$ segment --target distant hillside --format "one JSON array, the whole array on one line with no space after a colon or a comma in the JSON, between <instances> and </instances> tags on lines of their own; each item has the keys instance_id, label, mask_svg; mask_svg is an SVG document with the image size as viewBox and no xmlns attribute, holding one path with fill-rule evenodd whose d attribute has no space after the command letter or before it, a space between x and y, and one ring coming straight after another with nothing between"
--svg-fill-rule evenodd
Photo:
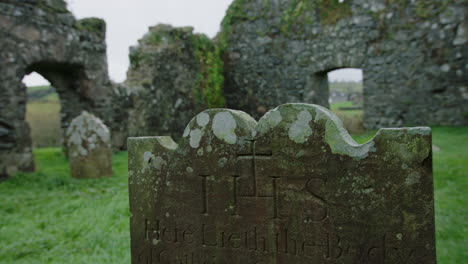
<instances>
[{"instance_id":1,"label":"distant hillside","mask_svg":"<svg viewBox=\"0 0 468 264\"><path fill-rule=\"evenodd\" d=\"M28 102L57 102L58 100L58 95L56 92L55 88L51 86L32 86L27 88Z\"/></svg>"},{"instance_id":2,"label":"distant hillside","mask_svg":"<svg viewBox=\"0 0 468 264\"><path fill-rule=\"evenodd\" d=\"M345 94L352 93L362 93L363 89L363 87L362 82L329 82L329 86L330 92L334 92L347 93Z\"/></svg>"}]
</instances>

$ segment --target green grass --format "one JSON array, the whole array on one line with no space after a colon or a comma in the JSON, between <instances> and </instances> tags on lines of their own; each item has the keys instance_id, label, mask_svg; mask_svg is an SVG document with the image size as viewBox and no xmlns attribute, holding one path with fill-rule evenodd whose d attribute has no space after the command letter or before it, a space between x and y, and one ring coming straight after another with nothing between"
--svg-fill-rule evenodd
<instances>
[{"instance_id":1,"label":"green grass","mask_svg":"<svg viewBox=\"0 0 468 264\"><path fill-rule=\"evenodd\" d=\"M33 86L27 87L28 99L28 103L59 103L59 98L58 94L53 87L46 85L44 86Z\"/></svg>"},{"instance_id":2,"label":"green grass","mask_svg":"<svg viewBox=\"0 0 468 264\"><path fill-rule=\"evenodd\" d=\"M37 173L19 173L7 181L0 183L0 263L130 263L128 194L127 189L127 152L114 153L114 177L105 179L79 180L70 178L68 165L59 148L35 149ZM468 256L466 249L468 234L467 224L468 220L468 197L465 193L468 188L467 174L468 170L468 127L434 127L433 132L433 142L440 150L434 152L434 170L437 252L438 263L466 263ZM376 131L370 131L353 138L362 144L372 137Z\"/></svg>"},{"instance_id":3,"label":"green grass","mask_svg":"<svg viewBox=\"0 0 468 264\"><path fill-rule=\"evenodd\" d=\"M60 116L60 109L61 107L58 95L51 86L46 85L44 86L32 86L27 88L28 96L28 102L26 108L26 120L29 125L31 130L30 134L33 142L33 147L53 147L61 145L61 138L62 134Z\"/></svg>"},{"instance_id":4,"label":"green grass","mask_svg":"<svg viewBox=\"0 0 468 264\"><path fill-rule=\"evenodd\" d=\"M52 93L48 95L43 98L44 101L47 102L51 103L55 103L59 104L59 98L58 93Z\"/></svg>"},{"instance_id":5,"label":"green grass","mask_svg":"<svg viewBox=\"0 0 468 264\"><path fill-rule=\"evenodd\" d=\"M348 101L346 102L342 102L332 103L330 106L330 111L331 109L334 113L338 114L340 113L348 116L363 115L363 111L362 109L358 110L340 110L340 108L345 107L354 107L353 102Z\"/></svg>"},{"instance_id":6,"label":"green grass","mask_svg":"<svg viewBox=\"0 0 468 264\"><path fill-rule=\"evenodd\" d=\"M43 147L60 146L62 133L60 122L60 105L57 100L57 102L31 102L27 104L26 113L26 120L30 127L31 131L30 133L34 147Z\"/></svg>"},{"instance_id":7,"label":"green grass","mask_svg":"<svg viewBox=\"0 0 468 264\"><path fill-rule=\"evenodd\" d=\"M52 87L49 85L43 85L41 86L31 86L27 87L27 91L30 92L43 91L48 90Z\"/></svg>"},{"instance_id":8,"label":"green grass","mask_svg":"<svg viewBox=\"0 0 468 264\"><path fill-rule=\"evenodd\" d=\"M329 82L329 90L332 92L352 93L362 93L363 91L363 86L362 82Z\"/></svg>"},{"instance_id":9,"label":"green grass","mask_svg":"<svg viewBox=\"0 0 468 264\"><path fill-rule=\"evenodd\" d=\"M468 191L468 127L459 128L439 127L433 128L433 144L441 149L438 151L434 151L433 157L435 193L435 198L437 246L439 246L437 250L438 256L440 263L468 263L468 196L466 192Z\"/></svg>"},{"instance_id":10,"label":"green grass","mask_svg":"<svg viewBox=\"0 0 468 264\"><path fill-rule=\"evenodd\" d=\"M37 167L37 173L19 173L7 181L0 183L0 263L130 263L129 254L129 221L127 179L127 152L122 152L114 155L114 177L105 179L85 180L78 180L70 178L68 165L59 148L47 148L34 151Z\"/></svg>"}]
</instances>

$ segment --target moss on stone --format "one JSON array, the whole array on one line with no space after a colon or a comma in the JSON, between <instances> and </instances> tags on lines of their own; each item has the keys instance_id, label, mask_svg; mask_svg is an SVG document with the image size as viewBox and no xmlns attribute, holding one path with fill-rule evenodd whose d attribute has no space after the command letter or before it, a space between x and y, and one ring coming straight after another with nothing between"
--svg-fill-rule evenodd
<instances>
[{"instance_id":1,"label":"moss on stone","mask_svg":"<svg viewBox=\"0 0 468 264\"><path fill-rule=\"evenodd\" d=\"M76 27L78 30L85 31L96 34L101 34L105 33L106 28L106 24L104 20L97 18L86 18L84 19L78 20L76 23Z\"/></svg>"},{"instance_id":2,"label":"moss on stone","mask_svg":"<svg viewBox=\"0 0 468 264\"><path fill-rule=\"evenodd\" d=\"M318 0L316 1L319 17L322 24L330 25L335 23L339 20L343 18L351 16L351 1L344 1L340 3L339 0Z\"/></svg>"},{"instance_id":3,"label":"moss on stone","mask_svg":"<svg viewBox=\"0 0 468 264\"><path fill-rule=\"evenodd\" d=\"M413 6L414 4L414 12L417 18L424 19L437 16L438 15L445 11L447 7L451 0L415 0ZM386 4L397 8L398 10L403 11L409 6L409 2L406 0L386 0Z\"/></svg>"},{"instance_id":4,"label":"moss on stone","mask_svg":"<svg viewBox=\"0 0 468 264\"><path fill-rule=\"evenodd\" d=\"M129 54L129 58L131 67L135 68L139 67L141 62L143 58L143 54L138 50L140 49L131 49Z\"/></svg>"},{"instance_id":5,"label":"moss on stone","mask_svg":"<svg viewBox=\"0 0 468 264\"><path fill-rule=\"evenodd\" d=\"M61 0L41 0L39 1L38 2L38 7L48 12L57 13L70 13L70 12L67 8L67 4L65 1Z\"/></svg>"},{"instance_id":6,"label":"moss on stone","mask_svg":"<svg viewBox=\"0 0 468 264\"><path fill-rule=\"evenodd\" d=\"M295 0L290 3L287 8L283 13L281 20L281 24L280 28L282 33L287 35L291 30L293 26L301 29L307 24L309 25L313 23L313 11L315 8L315 2L311 1Z\"/></svg>"},{"instance_id":7,"label":"moss on stone","mask_svg":"<svg viewBox=\"0 0 468 264\"><path fill-rule=\"evenodd\" d=\"M191 41L193 45L194 55L198 63L198 67L196 84L194 88L194 96L198 104L210 108L224 107L225 103L223 92L224 77L223 76L223 62L220 54L221 52L219 47L214 45L212 41L206 36L202 34L196 34L191 37Z\"/></svg>"},{"instance_id":8,"label":"moss on stone","mask_svg":"<svg viewBox=\"0 0 468 264\"><path fill-rule=\"evenodd\" d=\"M288 3L282 16L280 28L283 33L288 32L292 26L296 26L304 27L311 24L314 20L315 12L316 11L319 19L322 24L328 25L336 23L339 19L351 16L351 1L340 2L339 0L317 0L313 1L309 0L293 0ZM224 18L221 24L221 33L220 44L225 46L226 36L230 31L232 26L233 25L241 21L252 21L266 16L271 7L271 0L262 0L262 11L258 12L253 12L258 15L249 15L246 5L249 3L249 0L235 0L228 9Z\"/></svg>"},{"instance_id":9,"label":"moss on stone","mask_svg":"<svg viewBox=\"0 0 468 264\"><path fill-rule=\"evenodd\" d=\"M217 44L222 54L226 48L228 44L228 36L231 31L232 25L240 21L243 21L248 19L244 8L248 0L235 0L228 8L224 17L221 23L221 30L217 40ZM268 1L270 0L265 0Z\"/></svg>"},{"instance_id":10,"label":"moss on stone","mask_svg":"<svg viewBox=\"0 0 468 264\"><path fill-rule=\"evenodd\" d=\"M150 33L145 39L146 42L153 45L157 45L160 44L163 39L163 36L158 32L150 32Z\"/></svg>"},{"instance_id":11,"label":"moss on stone","mask_svg":"<svg viewBox=\"0 0 468 264\"><path fill-rule=\"evenodd\" d=\"M215 46L212 40L205 35L201 34L193 34L193 28L189 27L181 28L175 28L169 25L161 24L150 28L149 32L139 41L139 46L132 47L130 51L129 58L132 68L138 68L142 65L154 64L154 57L165 53L170 58L176 57L184 65L189 68L195 79L191 88L190 95L198 111L207 108L213 108L224 107L225 103L223 93L224 78L223 75L223 62L221 59L219 46Z\"/></svg>"},{"instance_id":12,"label":"moss on stone","mask_svg":"<svg viewBox=\"0 0 468 264\"><path fill-rule=\"evenodd\" d=\"M226 14L221 23L223 29L227 29L230 26L240 21L246 20L249 19L244 7L248 2L248 0L235 0L229 7L226 12Z\"/></svg>"},{"instance_id":13,"label":"moss on stone","mask_svg":"<svg viewBox=\"0 0 468 264\"><path fill-rule=\"evenodd\" d=\"M446 0L416 0L415 3L415 11L416 15L420 18L425 19L436 16L443 12L447 7L450 1Z\"/></svg>"}]
</instances>

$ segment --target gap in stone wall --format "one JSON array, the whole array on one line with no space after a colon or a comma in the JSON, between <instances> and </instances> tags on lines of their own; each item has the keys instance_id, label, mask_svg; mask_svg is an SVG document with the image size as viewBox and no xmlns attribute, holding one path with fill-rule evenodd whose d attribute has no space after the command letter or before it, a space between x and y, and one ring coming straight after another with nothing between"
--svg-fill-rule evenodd
<instances>
[{"instance_id":1,"label":"gap in stone wall","mask_svg":"<svg viewBox=\"0 0 468 264\"><path fill-rule=\"evenodd\" d=\"M30 132L32 143L34 148L47 147L56 147L61 146L62 136L61 137L60 111L61 107L58 93L57 93L55 88L41 75L33 71L32 73L25 76L22 81L27 87L26 121L30 127Z\"/></svg>"},{"instance_id":2,"label":"gap in stone wall","mask_svg":"<svg viewBox=\"0 0 468 264\"><path fill-rule=\"evenodd\" d=\"M363 83L363 73L361 69L351 68L343 68L327 72L330 98L329 99L330 104L346 102L350 102L353 96L360 96L362 99ZM362 101L361 104L362 107Z\"/></svg>"},{"instance_id":3,"label":"gap in stone wall","mask_svg":"<svg viewBox=\"0 0 468 264\"><path fill-rule=\"evenodd\" d=\"M345 127L350 133L357 134L362 133L365 131L363 119L363 105L364 101L363 94L363 73L362 69L352 68L343 68L327 72L330 108L342 121Z\"/></svg>"}]
</instances>

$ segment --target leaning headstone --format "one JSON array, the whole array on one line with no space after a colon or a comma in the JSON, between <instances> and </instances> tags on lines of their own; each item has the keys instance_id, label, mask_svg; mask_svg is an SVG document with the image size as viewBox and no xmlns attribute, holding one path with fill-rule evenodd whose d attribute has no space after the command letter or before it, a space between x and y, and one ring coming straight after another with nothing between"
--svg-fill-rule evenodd
<instances>
[{"instance_id":1,"label":"leaning headstone","mask_svg":"<svg viewBox=\"0 0 468 264\"><path fill-rule=\"evenodd\" d=\"M129 188L130 194L132 263L216 263L248 264L361 263L435 263L434 222L431 147L431 129L424 127L393 129L381 129L373 139L363 144L355 143L334 114L319 106L302 104L287 104L270 111L258 122L243 112L224 109L213 109L199 113L188 125L178 145L169 137L129 138Z\"/></svg>"},{"instance_id":2,"label":"leaning headstone","mask_svg":"<svg viewBox=\"0 0 468 264\"><path fill-rule=\"evenodd\" d=\"M71 123L66 132L66 144L68 148L68 153L70 164L71 176L75 178L93 178L108 177L112 176L112 154L110 132L104 123L97 117L84 111L81 115L75 118Z\"/></svg>"}]
</instances>

